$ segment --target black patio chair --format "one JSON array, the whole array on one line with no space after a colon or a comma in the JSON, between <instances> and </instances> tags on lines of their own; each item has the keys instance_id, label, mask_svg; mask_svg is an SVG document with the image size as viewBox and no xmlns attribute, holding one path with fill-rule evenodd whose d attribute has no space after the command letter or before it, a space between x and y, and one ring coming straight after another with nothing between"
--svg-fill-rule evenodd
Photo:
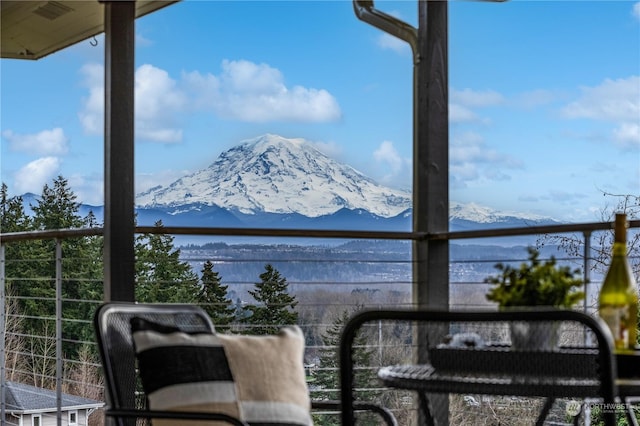
<instances>
[{"instance_id":1,"label":"black patio chair","mask_svg":"<svg viewBox=\"0 0 640 426\"><path fill-rule=\"evenodd\" d=\"M502 395L528 397L541 397L545 399L536 424L542 424L556 400L565 397L589 399L602 402L602 415L606 425L614 426L615 420L614 408L619 400L616 382L616 362L611 334L602 320L584 313L570 310L541 309L537 310L505 311L365 310L352 316L343 329L340 345L340 365L343 426L351 426L354 420L352 401L355 369L353 352L356 336L367 323L378 331L387 324L397 326L400 321L411 325L408 340L420 333L425 347L413 348L422 354L420 362L382 367L378 372L379 379L389 388L418 391L422 416L426 424L435 424L435 418L449 418L447 394L478 395ZM550 345L538 336L551 336L559 330L565 334L560 343ZM569 334L575 338L568 342Z\"/></svg>"},{"instance_id":2,"label":"black patio chair","mask_svg":"<svg viewBox=\"0 0 640 426\"><path fill-rule=\"evenodd\" d=\"M216 421L236 425L248 425L249 423L225 414L205 412L185 412L152 410L147 407L147 401L141 383L136 361L136 357L131 328L131 319L135 317L176 328L187 333L210 333L214 331L214 325L205 311L195 305L183 304L142 304L122 302L108 302L99 307L94 317L94 325L105 377L106 419L119 426L137 425L139 419L175 419L177 424L188 424L187 420L203 420ZM355 411L369 411L375 413L386 425L397 426L396 420L392 413L385 408L372 404L355 402L352 406ZM312 410L320 410L328 412L340 412L341 406L340 401L311 401Z\"/></svg>"}]
</instances>

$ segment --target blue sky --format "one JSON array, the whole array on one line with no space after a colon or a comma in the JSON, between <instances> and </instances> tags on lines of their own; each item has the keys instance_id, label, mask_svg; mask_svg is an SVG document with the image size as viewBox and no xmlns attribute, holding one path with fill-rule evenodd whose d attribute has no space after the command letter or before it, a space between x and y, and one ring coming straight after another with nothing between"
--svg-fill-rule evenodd
<instances>
[{"instance_id":1,"label":"blue sky","mask_svg":"<svg viewBox=\"0 0 640 426\"><path fill-rule=\"evenodd\" d=\"M240 141L266 133L305 138L335 158L388 185L410 189L412 145L412 59L407 45L356 19L350 1L209 1L187 0L136 21L136 190L141 191L203 168ZM602 194L640 194L640 1L531 1L513 0L505 3L451 1L449 9L450 133L450 201L471 202L503 211L527 212L577 222L598 220L609 199ZM68 179L80 202L103 204L103 36L99 36L95 47L88 40L37 61L1 60L1 178L12 194L37 193L59 173ZM416 1L375 2L376 7L417 27Z\"/></svg>"}]
</instances>

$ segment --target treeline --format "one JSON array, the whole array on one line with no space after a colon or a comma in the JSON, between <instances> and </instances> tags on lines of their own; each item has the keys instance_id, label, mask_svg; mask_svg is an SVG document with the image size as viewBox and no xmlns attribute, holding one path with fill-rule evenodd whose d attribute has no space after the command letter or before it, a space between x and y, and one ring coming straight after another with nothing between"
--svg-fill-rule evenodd
<instances>
[{"instance_id":1,"label":"treeline","mask_svg":"<svg viewBox=\"0 0 640 426\"><path fill-rule=\"evenodd\" d=\"M135 297L138 302L176 303L195 303L203 306L221 328L235 322L246 325L245 329L254 334L272 333L274 326L297 323L297 315L294 309L297 304L294 296L289 295L287 281L271 264L266 264L251 294L256 303L240 305L227 298L227 286L223 285L211 261L205 262L200 276L185 262L180 260L180 250L174 247L172 235L144 234L135 238ZM52 321L56 318L55 294L56 260L56 241L51 238L5 243L5 293L16 302L12 310L21 317L20 332L26 336L48 336L56 328ZM103 299L102 236L65 239L61 241L62 259L63 338L67 342L93 342L93 331L89 323L98 302ZM78 214L79 205L65 178L58 176L51 185L45 185L38 201L32 206L33 216L26 215L21 196L8 197L8 187L3 183L0 190L0 226L3 233L44 230L83 228L100 226L91 212L83 218ZM69 345L64 351L67 356L77 358L78 350Z\"/></svg>"}]
</instances>

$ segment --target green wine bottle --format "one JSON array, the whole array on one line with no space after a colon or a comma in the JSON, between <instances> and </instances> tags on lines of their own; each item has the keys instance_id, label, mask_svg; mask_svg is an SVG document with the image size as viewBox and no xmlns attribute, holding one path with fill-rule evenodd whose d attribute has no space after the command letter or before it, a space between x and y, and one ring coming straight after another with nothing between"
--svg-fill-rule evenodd
<instances>
[{"instance_id":1,"label":"green wine bottle","mask_svg":"<svg viewBox=\"0 0 640 426\"><path fill-rule=\"evenodd\" d=\"M633 274L628 262L626 238L627 222L625 214L617 213L615 219L615 237L612 252L611 262L599 294L599 316L608 324L614 338L615 350L619 352L635 348L637 337L638 292Z\"/></svg>"}]
</instances>

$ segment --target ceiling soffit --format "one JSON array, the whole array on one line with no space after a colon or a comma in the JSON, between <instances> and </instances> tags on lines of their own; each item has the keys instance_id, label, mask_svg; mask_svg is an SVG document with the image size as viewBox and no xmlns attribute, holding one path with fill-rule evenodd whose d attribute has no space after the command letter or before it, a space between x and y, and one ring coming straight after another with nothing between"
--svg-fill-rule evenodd
<instances>
[{"instance_id":1,"label":"ceiling soffit","mask_svg":"<svg viewBox=\"0 0 640 426\"><path fill-rule=\"evenodd\" d=\"M48 1L12 0L1 0L0 5L0 27L1 57L17 59L39 59L57 51L104 32L104 4L96 0L52 0ZM178 0L137 0L136 5L136 17L140 17L176 2Z\"/></svg>"}]
</instances>

